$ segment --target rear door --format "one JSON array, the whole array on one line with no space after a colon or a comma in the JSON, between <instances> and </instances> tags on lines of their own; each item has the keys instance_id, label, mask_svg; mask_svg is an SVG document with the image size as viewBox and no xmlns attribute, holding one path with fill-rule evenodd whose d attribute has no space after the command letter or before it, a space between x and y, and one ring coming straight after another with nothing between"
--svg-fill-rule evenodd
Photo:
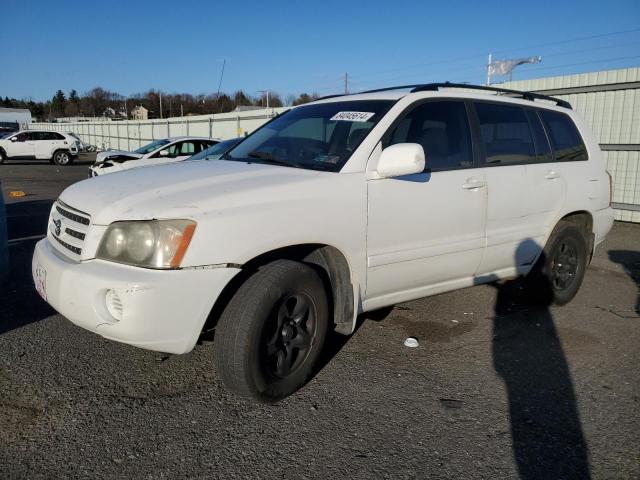
<instances>
[{"instance_id":1,"label":"rear door","mask_svg":"<svg viewBox=\"0 0 640 480\"><path fill-rule=\"evenodd\" d=\"M476 114L477 128L483 153L482 157L488 188L488 202L486 227L487 247L479 269L478 275L496 274L501 277L513 275L527 268L535 259L545 240L547 216L561 200L562 192L561 183L555 178L546 179L548 167L542 160L550 153L542 141L538 125L534 124L540 146L540 157L537 151L530 115L522 105L477 100L474 104Z\"/></svg>"},{"instance_id":2,"label":"rear door","mask_svg":"<svg viewBox=\"0 0 640 480\"><path fill-rule=\"evenodd\" d=\"M54 150L56 149L58 143L62 144L61 139L64 140L63 136L55 132L34 132L35 137L34 139L35 157L41 159L50 159ZM60 145L61 147L65 145Z\"/></svg>"},{"instance_id":3,"label":"rear door","mask_svg":"<svg viewBox=\"0 0 640 480\"><path fill-rule=\"evenodd\" d=\"M553 228L566 197L567 187L567 173L555 160L550 144L549 137L542 125L539 114L543 110L528 109L528 115L536 149L536 162L526 164L529 194L527 198L529 221L535 230L534 235L543 242Z\"/></svg>"}]
</instances>

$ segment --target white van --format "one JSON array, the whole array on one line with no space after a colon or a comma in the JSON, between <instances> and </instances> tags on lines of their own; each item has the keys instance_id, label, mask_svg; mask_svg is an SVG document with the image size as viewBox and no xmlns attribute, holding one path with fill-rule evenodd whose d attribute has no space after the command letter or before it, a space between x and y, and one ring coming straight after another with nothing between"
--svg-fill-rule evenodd
<instances>
[{"instance_id":1,"label":"white van","mask_svg":"<svg viewBox=\"0 0 640 480\"><path fill-rule=\"evenodd\" d=\"M269 403L296 391L309 376L329 329L350 335L359 313L430 295L500 279L529 274L531 290L557 305L569 302L577 292L596 245L602 241L612 226L611 188L602 153L584 121L565 102L535 94L447 83L406 86L322 99L287 111L253 133L215 162L187 162L112 174L77 183L64 191L52 209L47 238L38 243L33 258L33 278L42 297L74 323L110 339L153 350L178 354L191 351L204 327L215 326L216 361L223 383L239 394Z\"/></svg>"}]
</instances>

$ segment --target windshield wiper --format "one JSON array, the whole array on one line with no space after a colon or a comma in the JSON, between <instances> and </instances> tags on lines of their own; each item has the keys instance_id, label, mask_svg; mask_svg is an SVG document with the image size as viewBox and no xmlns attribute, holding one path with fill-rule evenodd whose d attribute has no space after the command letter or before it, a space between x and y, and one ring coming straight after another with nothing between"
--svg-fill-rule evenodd
<instances>
[{"instance_id":1,"label":"windshield wiper","mask_svg":"<svg viewBox=\"0 0 640 480\"><path fill-rule=\"evenodd\" d=\"M296 168L306 168L306 166L300 163L292 162L288 162L274 157L270 152L260 151L252 151L247 154L248 158L249 157L258 159L272 164Z\"/></svg>"}]
</instances>

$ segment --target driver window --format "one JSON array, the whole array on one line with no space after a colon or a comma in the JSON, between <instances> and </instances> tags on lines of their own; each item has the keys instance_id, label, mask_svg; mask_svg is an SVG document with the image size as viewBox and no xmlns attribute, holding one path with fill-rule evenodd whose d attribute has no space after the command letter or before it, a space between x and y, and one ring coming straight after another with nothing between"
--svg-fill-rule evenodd
<instances>
[{"instance_id":1,"label":"driver window","mask_svg":"<svg viewBox=\"0 0 640 480\"><path fill-rule=\"evenodd\" d=\"M388 144L384 147L400 143L418 143L424 148L427 168L433 170L445 170L473 166L473 157L470 131L465 104L459 101L430 101L422 104L407 113L405 117L400 121L388 137Z\"/></svg>"}]
</instances>

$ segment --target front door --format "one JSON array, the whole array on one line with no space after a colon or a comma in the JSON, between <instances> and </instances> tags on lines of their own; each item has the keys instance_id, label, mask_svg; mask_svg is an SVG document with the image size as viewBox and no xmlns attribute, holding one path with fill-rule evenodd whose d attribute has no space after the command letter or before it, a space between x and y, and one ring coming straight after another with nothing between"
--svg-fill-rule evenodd
<instances>
[{"instance_id":1,"label":"front door","mask_svg":"<svg viewBox=\"0 0 640 480\"><path fill-rule=\"evenodd\" d=\"M33 136L33 132L21 132L13 137L17 140L12 142L9 150L7 153L10 158L29 158L34 156L35 147L35 143L32 138Z\"/></svg>"},{"instance_id":2,"label":"front door","mask_svg":"<svg viewBox=\"0 0 640 480\"><path fill-rule=\"evenodd\" d=\"M466 105L464 101L450 100L427 100L414 106L392 127L370 160L370 164L376 164L382 148L398 143L417 143L423 146L426 159L426 172L397 178L368 180L367 283L365 309L371 309L473 284L475 274L481 260L485 242L484 229L487 201L487 192L484 172L474 157Z\"/></svg>"}]
</instances>

